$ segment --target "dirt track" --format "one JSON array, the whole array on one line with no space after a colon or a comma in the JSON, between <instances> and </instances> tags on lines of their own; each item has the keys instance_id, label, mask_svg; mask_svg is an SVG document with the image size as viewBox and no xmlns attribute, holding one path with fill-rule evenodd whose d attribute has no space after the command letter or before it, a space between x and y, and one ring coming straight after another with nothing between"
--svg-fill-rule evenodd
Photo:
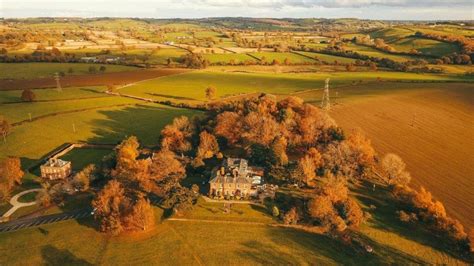
<instances>
[{"instance_id":1,"label":"dirt track","mask_svg":"<svg viewBox=\"0 0 474 266\"><path fill-rule=\"evenodd\" d=\"M64 87L90 86L105 85L122 85L153 78L181 73L188 71L188 69L182 69L178 68L174 69L163 69L146 69L133 71L86 75L66 76L61 79L61 86ZM42 78L38 79L5 80L0 80L0 90L19 90L28 88L32 89L37 88L48 88L55 87L57 82L52 78Z\"/></svg>"}]
</instances>

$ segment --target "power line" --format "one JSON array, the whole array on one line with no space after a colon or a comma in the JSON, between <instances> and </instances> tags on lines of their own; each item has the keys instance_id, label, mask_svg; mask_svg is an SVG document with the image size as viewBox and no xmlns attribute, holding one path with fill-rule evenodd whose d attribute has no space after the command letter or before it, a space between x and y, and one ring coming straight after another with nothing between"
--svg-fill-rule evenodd
<instances>
[{"instance_id":1,"label":"power line","mask_svg":"<svg viewBox=\"0 0 474 266\"><path fill-rule=\"evenodd\" d=\"M329 84L330 78L326 78L325 83L325 87L323 93L321 104L321 108L324 110L330 110L330 106L329 89Z\"/></svg>"}]
</instances>

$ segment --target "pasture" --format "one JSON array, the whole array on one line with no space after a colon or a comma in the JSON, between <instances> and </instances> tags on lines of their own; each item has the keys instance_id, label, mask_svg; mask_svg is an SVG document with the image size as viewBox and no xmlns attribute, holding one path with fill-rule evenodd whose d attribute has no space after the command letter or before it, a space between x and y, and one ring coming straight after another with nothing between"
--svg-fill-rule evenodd
<instances>
[{"instance_id":1,"label":"pasture","mask_svg":"<svg viewBox=\"0 0 474 266\"><path fill-rule=\"evenodd\" d=\"M250 56L251 55L258 58L263 61L270 63L274 60L278 61L282 65L287 58L289 62L293 64L314 63L315 61L314 59L299 55L299 54L292 53L288 52L284 53L274 52L259 52L255 53L250 53Z\"/></svg>"},{"instance_id":2,"label":"pasture","mask_svg":"<svg viewBox=\"0 0 474 266\"><path fill-rule=\"evenodd\" d=\"M298 52L298 53L314 59L316 59L322 62L325 62L331 64L336 62L345 64L354 63L355 63L356 60L354 59L345 57L330 55L322 53L306 52Z\"/></svg>"},{"instance_id":3,"label":"pasture","mask_svg":"<svg viewBox=\"0 0 474 266\"><path fill-rule=\"evenodd\" d=\"M332 101L334 105L330 114L340 126L347 130L361 128L369 137L380 156L392 152L401 156L407 164L407 168L412 175L412 182L416 185L423 185L445 204L447 211L469 228L474 225L473 208L474 196L470 191L474 185L473 180L469 178L474 170L474 162L471 153L474 148L473 142L469 140L474 133L473 114L474 85L462 83L445 84L441 83L405 83L378 82L366 84L336 88L331 93ZM321 92L309 92L297 95L318 106L321 98Z\"/></svg>"},{"instance_id":4,"label":"pasture","mask_svg":"<svg viewBox=\"0 0 474 266\"><path fill-rule=\"evenodd\" d=\"M400 55L392 54L380 51L374 48L361 45L359 45L351 43L351 44L346 45L346 48L353 51L366 56L380 58L387 58L397 62L407 62L405 61L420 59L420 57L411 56L405 55Z\"/></svg>"},{"instance_id":5,"label":"pasture","mask_svg":"<svg viewBox=\"0 0 474 266\"><path fill-rule=\"evenodd\" d=\"M434 40L412 37L404 38L397 41L391 44L397 51L409 52L411 49L415 49L423 54L442 56L460 52L460 48L458 45L450 43L442 42Z\"/></svg>"},{"instance_id":6,"label":"pasture","mask_svg":"<svg viewBox=\"0 0 474 266\"><path fill-rule=\"evenodd\" d=\"M57 72L62 72L68 75L78 75L91 74L89 71L89 67L94 67L98 73L101 66L106 67L105 73L129 71L137 69L132 67L117 65L103 65L97 64L75 63L0 63L0 79L18 79L51 78ZM68 71L72 68L72 73Z\"/></svg>"},{"instance_id":7,"label":"pasture","mask_svg":"<svg viewBox=\"0 0 474 266\"><path fill-rule=\"evenodd\" d=\"M335 87L349 85L355 82L373 82L378 80L411 82L412 81L420 82L443 81L458 81L469 80L469 77L450 75L419 74L411 73L389 72L382 71L378 72L353 72L349 75L345 72L291 73L275 73L275 67L271 68L272 72L247 73L237 72L225 72L226 69L232 69L234 68L216 67L211 70L206 70L196 71L139 82L133 85L120 89L121 93L143 97L158 100L177 102L189 102L194 103L206 100L205 95L205 89L210 86L216 87L218 97L225 97L245 93L253 93L262 92L280 95L285 95L301 91L322 88L324 84L324 80L328 77L332 79L331 86Z\"/></svg>"},{"instance_id":8,"label":"pasture","mask_svg":"<svg viewBox=\"0 0 474 266\"><path fill-rule=\"evenodd\" d=\"M266 210L247 205L234 204L231 214L222 213L223 208L221 203L204 203L200 202L182 221L170 220L161 220L162 210L155 207L155 214L158 224L149 232L113 237L98 232L91 218L67 221L0 234L0 263L52 264L56 263L79 264L130 264L137 263L178 264L182 265L197 264L207 265L230 264L258 265L263 263L280 264L353 264L357 263L372 264L463 264L463 262L439 250L439 246L418 243L416 237L430 237L421 231L414 235L399 227L395 219L384 225L387 230L382 229L377 218L371 219L368 224L363 226L357 234L374 248L374 252L369 254L343 244L326 236L301 230L270 225L273 220ZM382 209L375 211L376 217L386 214ZM364 203L371 203L372 198L364 198Z\"/></svg>"},{"instance_id":9,"label":"pasture","mask_svg":"<svg viewBox=\"0 0 474 266\"><path fill-rule=\"evenodd\" d=\"M157 145L160 130L176 116L183 115L192 116L196 112L152 104L142 104L136 101L124 106L111 106L83 111L72 112L45 117L32 122L28 122L14 127L6 142L0 144L0 156L17 156L23 158L25 168L32 162L40 158L52 150L67 142L75 142L82 141L94 143L117 144L127 136L136 135L143 145Z\"/></svg>"},{"instance_id":10,"label":"pasture","mask_svg":"<svg viewBox=\"0 0 474 266\"><path fill-rule=\"evenodd\" d=\"M229 64L232 62L236 63L236 64L245 62L246 61L251 61L255 62L257 60L243 53L221 53L219 54L204 54L203 57L208 60L212 64Z\"/></svg>"},{"instance_id":11,"label":"pasture","mask_svg":"<svg viewBox=\"0 0 474 266\"><path fill-rule=\"evenodd\" d=\"M190 71L186 69L175 68L167 69L163 68L143 69L133 68L132 71L105 73L89 75L74 75L61 78L61 86L66 89L69 87L84 87L91 86L114 85L124 85L148 79L169 75L177 74ZM51 77L49 78L21 79L11 80L4 80L0 79L0 90L19 90L28 88L32 89L43 88L52 88L56 87L56 81Z\"/></svg>"}]
</instances>

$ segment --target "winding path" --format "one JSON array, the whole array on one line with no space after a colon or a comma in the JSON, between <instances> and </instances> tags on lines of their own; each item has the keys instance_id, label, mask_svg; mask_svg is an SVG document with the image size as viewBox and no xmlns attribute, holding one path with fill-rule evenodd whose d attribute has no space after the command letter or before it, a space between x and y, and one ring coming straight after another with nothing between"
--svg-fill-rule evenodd
<instances>
[{"instance_id":1,"label":"winding path","mask_svg":"<svg viewBox=\"0 0 474 266\"><path fill-rule=\"evenodd\" d=\"M19 202L18 199L22 196L26 194L34 192L40 191L43 189L31 189L19 193L14 196L10 199L10 203L13 207L8 210L2 217L7 218L5 217L9 217L18 209L24 207L31 206L36 204L36 201L34 201L26 203Z\"/></svg>"}]
</instances>

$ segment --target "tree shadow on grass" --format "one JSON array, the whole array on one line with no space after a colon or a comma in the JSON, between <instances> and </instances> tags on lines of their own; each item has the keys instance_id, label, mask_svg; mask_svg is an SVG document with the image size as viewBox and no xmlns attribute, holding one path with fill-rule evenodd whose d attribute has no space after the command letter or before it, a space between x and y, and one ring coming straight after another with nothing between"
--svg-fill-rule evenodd
<instances>
[{"instance_id":1,"label":"tree shadow on grass","mask_svg":"<svg viewBox=\"0 0 474 266\"><path fill-rule=\"evenodd\" d=\"M280 264L297 264L308 263L313 264L317 262L325 263L352 264L376 265L395 264L403 265L412 264L426 264L426 262L419 258L395 249L391 247L379 244L369 239L364 239L364 242L372 246L374 251L371 253L366 252L363 248L352 245L350 246L327 236L303 231L291 228L272 228L268 230L268 234L277 246L282 246L293 247L303 254L308 254L304 257L293 254L283 256L291 258L289 263L277 263ZM279 256L275 255L273 250L269 251L264 249L265 254L252 255L255 256L261 256L270 258L269 263L273 260L280 260ZM260 253L263 251L258 249L254 252Z\"/></svg>"},{"instance_id":2,"label":"tree shadow on grass","mask_svg":"<svg viewBox=\"0 0 474 266\"><path fill-rule=\"evenodd\" d=\"M160 97L172 99L179 100L193 100L193 101L197 99L189 98L190 97L176 96L163 94L151 93L147 93L148 95Z\"/></svg>"},{"instance_id":3,"label":"tree shadow on grass","mask_svg":"<svg viewBox=\"0 0 474 266\"><path fill-rule=\"evenodd\" d=\"M46 265L94 265L83 259L81 259L77 257L68 250L63 249L59 249L53 246L50 245L46 245L48 246L43 247L41 251L42 257Z\"/></svg>"},{"instance_id":4,"label":"tree shadow on grass","mask_svg":"<svg viewBox=\"0 0 474 266\"><path fill-rule=\"evenodd\" d=\"M393 233L402 236L402 237L433 248L441 252L446 253L455 258L468 262L466 258L454 250L452 245L436 236L422 225L408 225L401 222L398 217L396 212L400 209L395 202L391 193L388 188L378 187L373 191L369 183L365 183L362 185L354 188L353 190L356 194L356 198L366 206L374 205L377 209L371 210L370 208L364 209L372 215L370 220L372 227L376 229Z\"/></svg>"},{"instance_id":5,"label":"tree shadow on grass","mask_svg":"<svg viewBox=\"0 0 474 266\"><path fill-rule=\"evenodd\" d=\"M93 132L96 135L86 141L90 143L118 143L127 137L133 135L137 137L142 144L147 145L157 145L161 129L172 121L177 116L191 116L199 113L193 110L165 107L158 105L144 105L138 104L134 106L111 110L100 110L97 112L106 117L103 119L92 120Z\"/></svg>"}]
</instances>

